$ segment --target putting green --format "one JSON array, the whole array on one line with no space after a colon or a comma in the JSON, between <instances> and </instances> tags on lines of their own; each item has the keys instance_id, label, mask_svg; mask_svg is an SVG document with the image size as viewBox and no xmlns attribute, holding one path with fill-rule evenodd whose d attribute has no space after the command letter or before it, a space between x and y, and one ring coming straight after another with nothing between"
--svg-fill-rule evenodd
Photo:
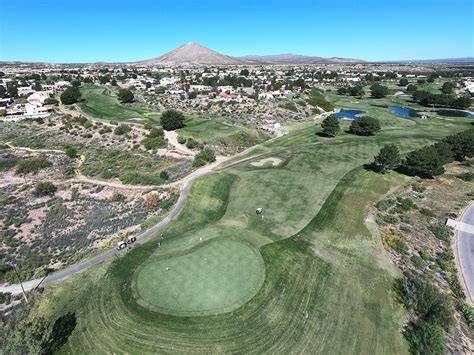
<instances>
[{"instance_id":1,"label":"putting green","mask_svg":"<svg viewBox=\"0 0 474 355\"><path fill-rule=\"evenodd\" d=\"M139 299L139 303L160 312L178 315L201 315L214 314L232 311L247 302L257 293L264 281L265 269L262 257L258 250L244 243L227 239L219 239L205 244L198 249L188 254L171 258L154 258L139 270L135 284Z\"/></svg>"}]
</instances>

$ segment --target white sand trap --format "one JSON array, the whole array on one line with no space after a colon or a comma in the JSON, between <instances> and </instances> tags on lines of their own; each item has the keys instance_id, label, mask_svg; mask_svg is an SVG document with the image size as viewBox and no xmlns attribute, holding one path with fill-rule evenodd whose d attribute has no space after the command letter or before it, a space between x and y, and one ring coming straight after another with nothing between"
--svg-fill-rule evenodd
<instances>
[{"instance_id":1,"label":"white sand trap","mask_svg":"<svg viewBox=\"0 0 474 355\"><path fill-rule=\"evenodd\" d=\"M255 166L260 167L264 165L268 162L270 162L272 166L278 166L282 161L280 158L272 157L268 158L262 159L261 160L254 162L251 163L251 165Z\"/></svg>"}]
</instances>

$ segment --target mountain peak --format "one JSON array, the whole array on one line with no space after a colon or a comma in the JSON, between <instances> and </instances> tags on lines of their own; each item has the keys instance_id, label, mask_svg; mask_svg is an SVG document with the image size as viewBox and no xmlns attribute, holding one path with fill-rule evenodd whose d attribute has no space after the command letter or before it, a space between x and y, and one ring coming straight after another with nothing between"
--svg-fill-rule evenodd
<instances>
[{"instance_id":1,"label":"mountain peak","mask_svg":"<svg viewBox=\"0 0 474 355\"><path fill-rule=\"evenodd\" d=\"M142 64L151 64L149 65L160 64L176 65L185 64L203 64L218 65L243 64L242 60L221 54L208 48L197 42L190 42L179 46L179 47L157 58L152 59L140 62Z\"/></svg>"}]
</instances>

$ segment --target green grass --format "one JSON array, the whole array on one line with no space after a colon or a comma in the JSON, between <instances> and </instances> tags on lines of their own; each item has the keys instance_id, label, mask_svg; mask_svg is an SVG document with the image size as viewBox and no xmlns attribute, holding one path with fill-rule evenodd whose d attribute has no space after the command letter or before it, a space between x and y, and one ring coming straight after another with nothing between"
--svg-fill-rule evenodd
<instances>
[{"instance_id":1,"label":"green grass","mask_svg":"<svg viewBox=\"0 0 474 355\"><path fill-rule=\"evenodd\" d=\"M124 121L139 123L159 123L159 114L153 111L131 105L125 105L121 104L109 88L100 86L88 85L82 85L80 89L83 101L79 102L79 107L87 114L100 119L124 122Z\"/></svg>"},{"instance_id":2,"label":"green grass","mask_svg":"<svg viewBox=\"0 0 474 355\"><path fill-rule=\"evenodd\" d=\"M227 136L240 131L242 128L212 119L208 119L196 117L187 117L185 121L185 127L178 130L178 134L185 137L194 139L198 141L206 141L212 138L217 137Z\"/></svg>"},{"instance_id":3,"label":"green grass","mask_svg":"<svg viewBox=\"0 0 474 355\"><path fill-rule=\"evenodd\" d=\"M137 275L136 288L140 298L146 302L145 306L149 305L155 310L172 314L212 314L224 311L230 311L246 303L260 288L264 278L264 264L260 253L249 245L237 241L222 239L207 243L190 253L178 257L166 258L157 257L146 263Z\"/></svg>"},{"instance_id":4,"label":"green grass","mask_svg":"<svg viewBox=\"0 0 474 355\"><path fill-rule=\"evenodd\" d=\"M282 159L281 165L256 167L249 163L198 179L193 185L183 211L164 231L165 242L157 248L157 237L114 259L56 285L46 287L42 300L33 312L54 319L70 310L76 313L79 324L62 351L66 353L195 353L321 353L326 354L357 353L396 354L409 352L401 333L404 314L392 291L395 272L389 262L373 223L366 220L368 209L393 188L405 183L408 178L394 173L382 175L364 170L361 166L371 161L383 144L394 143L405 153L469 127L469 120L433 118L425 121L398 118L365 100L359 106L370 108L382 121L383 131L374 137L360 137L343 133L335 139L321 138L315 134L320 127L305 127L266 144L258 151ZM263 207L263 219L255 214L256 207ZM260 280L264 269L264 282L258 287ZM170 265L170 271L162 270Z\"/></svg>"}]
</instances>

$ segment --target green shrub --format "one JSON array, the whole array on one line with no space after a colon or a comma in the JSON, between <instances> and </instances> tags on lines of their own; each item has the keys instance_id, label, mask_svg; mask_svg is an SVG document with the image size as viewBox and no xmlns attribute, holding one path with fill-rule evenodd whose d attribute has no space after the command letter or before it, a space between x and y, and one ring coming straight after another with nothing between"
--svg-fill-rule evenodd
<instances>
[{"instance_id":1,"label":"green shrub","mask_svg":"<svg viewBox=\"0 0 474 355\"><path fill-rule=\"evenodd\" d=\"M120 193L115 191L110 198L111 202L118 202L122 201L126 199L126 198L127 197Z\"/></svg>"},{"instance_id":2,"label":"green shrub","mask_svg":"<svg viewBox=\"0 0 474 355\"><path fill-rule=\"evenodd\" d=\"M424 186L424 185L420 183L417 183L412 185L412 188L415 192L422 193L426 191L426 186Z\"/></svg>"},{"instance_id":3,"label":"green shrub","mask_svg":"<svg viewBox=\"0 0 474 355\"><path fill-rule=\"evenodd\" d=\"M401 211L408 211L412 209L415 205L412 199L408 198L397 197L398 207Z\"/></svg>"},{"instance_id":4,"label":"green shrub","mask_svg":"<svg viewBox=\"0 0 474 355\"><path fill-rule=\"evenodd\" d=\"M411 260L417 269L421 269L426 263L424 259L420 256L416 255L413 255L411 258Z\"/></svg>"},{"instance_id":5,"label":"green shrub","mask_svg":"<svg viewBox=\"0 0 474 355\"><path fill-rule=\"evenodd\" d=\"M122 124L115 128L114 133L116 135L123 135L128 133L132 130L130 126Z\"/></svg>"},{"instance_id":6,"label":"green shrub","mask_svg":"<svg viewBox=\"0 0 474 355\"><path fill-rule=\"evenodd\" d=\"M432 258L432 254L427 250L422 250L420 251L419 252L419 253L422 259L426 261L430 261Z\"/></svg>"},{"instance_id":7,"label":"green shrub","mask_svg":"<svg viewBox=\"0 0 474 355\"><path fill-rule=\"evenodd\" d=\"M164 137L164 133L163 129L155 127L152 127L149 131L147 137L152 138L160 137Z\"/></svg>"},{"instance_id":8,"label":"green shrub","mask_svg":"<svg viewBox=\"0 0 474 355\"><path fill-rule=\"evenodd\" d=\"M98 131L101 135L112 132L112 128L108 126L106 126L102 128Z\"/></svg>"},{"instance_id":9,"label":"green shrub","mask_svg":"<svg viewBox=\"0 0 474 355\"><path fill-rule=\"evenodd\" d=\"M435 215L434 211L430 210L432 209L426 208L422 208L420 211L421 214L428 217L434 217Z\"/></svg>"},{"instance_id":10,"label":"green shrub","mask_svg":"<svg viewBox=\"0 0 474 355\"><path fill-rule=\"evenodd\" d=\"M145 149L150 150L152 149L163 148L167 146L167 144L166 140L162 137L156 137L152 138L148 137L148 138L143 139L141 143L142 143L145 148Z\"/></svg>"},{"instance_id":11,"label":"green shrub","mask_svg":"<svg viewBox=\"0 0 474 355\"><path fill-rule=\"evenodd\" d=\"M35 174L39 171L52 165L50 161L45 158L41 157L37 157L39 158L33 158L20 161L17 165L16 174L19 175L23 175L31 173Z\"/></svg>"},{"instance_id":12,"label":"green shrub","mask_svg":"<svg viewBox=\"0 0 474 355\"><path fill-rule=\"evenodd\" d=\"M198 147L199 145L199 143L195 140L193 138L189 138L186 143L186 147L189 149L194 149Z\"/></svg>"},{"instance_id":13,"label":"green shrub","mask_svg":"<svg viewBox=\"0 0 474 355\"><path fill-rule=\"evenodd\" d=\"M451 235L451 231L449 227L443 224L437 224L429 227L429 229L433 234L436 238L445 241L450 241Z\"/></svg>"},{"instance_id":14,"label":"green shrub","mask_svg":"<svg viewBox=\"0 0 474 355\"><path fill-rule=\"evenodd\" d=\"M0 161L0 171L7 171L15 167L20 160L16 158L1 158Z\"/></svg>"},{"instance_id":15,"label":"green shrub","mask_svg":"<svg viewBox=\"0 0 474 355\"><path fill-rule=\"evenodd\" d=\"M160 175L160 178L164 180L168 180L169 178L169 174L166 170L162 170L164 171L161 171L159 177Z\"/></svg>"},{"instance_id":16,"label":"green shrub","mask_svg":"<svg viewBox=\"0 0 474 355\"><path fill-rule=\"evenodd\" d=\"M455 176L458 178L465 181L470 182L474 181L474 173L470 172L468 172Z\"/></svg>"},{"instance_id":17,"label":"green shrub","mask_svg":"<svg viewBox=\"0 0 474 355\"><path fill-rule=\"evenodd\" d=\"M57 188L52 182L48 181L40 181L36 184L35 191L35 195L40 196L52 195L53 194L57 191Z\"/></svg>"},{"instance_id":18,"label":"green shrub","mask_svg":"<svg viewBox=\"0 0 474 355\"><path fill-rule=\"evenodd\" d=\"M456 270L456 267L454 262L454 258L451 250L450 249L446 249L438 254L437 257L436 261L438 265L439 265L441 269L447 272L452 272Z\"/></svg>"},{"instance_id":19,"label":"green shrub","mask_svg":"<svg viewBox=\"0 0 474 355\"><path fill-rule=\"evenodd\" d=\"M382 200L376 203L376 208L380 211L385 211L389 210L394 204L396 202L392 199L384 199L386 200Z\"/></svg>"},{"instance_id":20,"label":"green shrub","mask_svg":"<svg viewBox=\"0 0 474 355\"><path fill-rule=\"evenodd\" d=\"M68 147L65 149L65 153L68 157L72 158L76 158L78 154L77 148L73 147Z\"/></svg>"},{"instance_id":21,"label":"green shrub","mask_svg":"<svg viewBox=\"0 0 474 355\"><path fill-rule=\"evenodd\" d=\"M400 221L398 217L394 215L390 214L377 213L378 221L380 221L383 223L393 224L397 224Z\"/></svg>"},{"instance_id":22,"label":"green shrub","mask_svg":"<svg viewBox=\"0 0 474 355\"><path fill-rule=\"evenodd\" d=\"M125 184L138 185L159 185L162 183L162 179L161 179L157 176L153 174L148 173L132 172L125 172L119 176L119 180L123 183Z\"/></svg>"},{"instance_id":23,"label":"green shrub","mask_svg":"<svg viewBox=\"0 0 474 355\"><path fill-rule=\"evenodd\" d=\"M185 144L187 140L186 137L180 136L178 136L177 139L178 143L181 144Z\"/></svg>"},{"instance_id":24,"label":"green shrub","mask_svg":"<svg viewBox=\"0 0 474 355\"><path fill-rule=\"evenodd\" d=\"M415 315L418 319L440 327L446 331L454 324L453 307L448 296L442 293L433 285L420 276L409 273L404 273L404 277L398 281L396 288L405 307Z\"/></svg>"},{"instance_id":25,"label":"green shrub","mask_svg":"<svg viewBox=\"0 0 474 355\"><path fill-rule=\"evenodd\" d=\"M409 344L411 354L445 354L447 349L446 344L446 338L442 328L435 324L421 320L409 323L405 328L403 333Z\"/></svg>"},{"instance_id":26,"label":"green shrub","mask_svg":"<svg viewBox=\"0 0 474 355\"><path fill-rule=\"evenodd\" d=\"M216 159L215 153L214 152L211 148L207 147L206 147L197 154L196 155L194 159L193 166L195 167L199 167L204 165L210 162L214 162Z\"/></svg>"},{"instance_id":27,"label":"green shrub","mask_svg":"<svg viewBox=\"0 0 474 355\"><path fill-rule=\"evenodd\" d=\"M456 274L457 273L452 273L447 279L447 281L450 286L451 290L452 290L454 295L459 299L464 300L465 298L465 294L462 286Z\"/></svg>"},{"instance_id":28,"label":"green shrub","mask_svg":"<svg viewBox=\"0 0 474 355\"><path fill-rule=\"evenodd\" d=\"M459 309L461 313L465 318L468 325L470 329L474 329L474 308L465 303L462 303Z\"/></svg>"}]
</instances>

